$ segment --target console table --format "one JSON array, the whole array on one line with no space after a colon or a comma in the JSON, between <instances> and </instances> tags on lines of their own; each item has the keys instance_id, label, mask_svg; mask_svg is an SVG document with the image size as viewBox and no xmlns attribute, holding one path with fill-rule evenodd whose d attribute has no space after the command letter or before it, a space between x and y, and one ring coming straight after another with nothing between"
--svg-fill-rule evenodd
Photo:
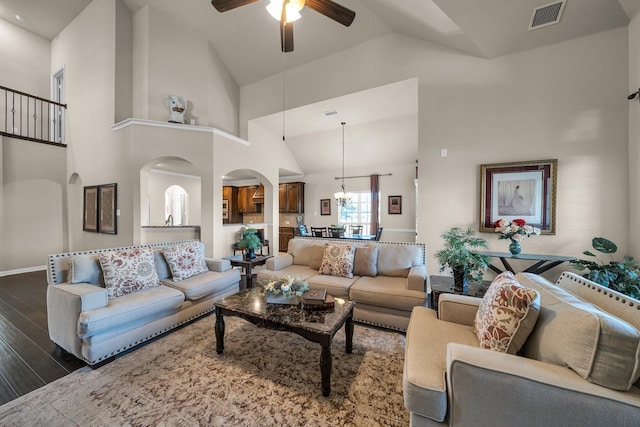
<instances>
[{"instance_id":1,"label":"console table","mask_svg":"<svg viewBox=\"0 0 640 427\"><path fill-rule=\"evenodd\" d=\"M540 274L564 262L575 260L575 257L538 254L525 254L523 253L516 255L510 253L498 252L481 252L479 251L474 253L484 254L495 258L499 258L505 270L503 270L491 264L488 266L491 270L499 274L505 271L510 271L515 274L516 272L510 264L508 260L526 260L535 262L523 271L524 272Z\"/></svg>"}]
</instances>

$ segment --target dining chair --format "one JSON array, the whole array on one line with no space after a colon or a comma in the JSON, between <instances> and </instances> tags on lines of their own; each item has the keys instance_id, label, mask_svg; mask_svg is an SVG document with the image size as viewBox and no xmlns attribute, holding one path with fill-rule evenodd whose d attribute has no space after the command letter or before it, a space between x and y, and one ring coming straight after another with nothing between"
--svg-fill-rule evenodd
<instances>
[{"instance_id":1,"label":"dining chair","mask_svg":"<svg viewBox=\"0 0 640 427\"><path fill-rule=\"evenodd\" d=\"M344 237L344 228L342 227L329 227L329 237L337 238L341 238Z\"/></svg>"},{"instance_id":2,"label":"dining chair","mask_svg":"<svg viewBox=\"0 0 640 427\"><path fill-rule=\"evenodd\" d=\"M327 237L327 228L325 227L311 227L311 235L314 237Z\"/></svg>"},{"instance_id":3,"label":"dining chair","mask_svg":"<svg viewBox=\"0 0 640 427\"><path fill-rule=\"evenodd\" d=\"M383 229L383 227L378 227L377 230L375 238L375 241L379 241L380 240Z\"/></svg>"},{"instance_id":4,"label":"dining chair","mask_svg":"<svg viewBox=\"0 0 640 427\"><path fill-rule=\"evenodd\" d=\"M363 226L361 225L350 225L350 234L355 235L360 235L362 234Z\"/></svg>"}]
</instances>

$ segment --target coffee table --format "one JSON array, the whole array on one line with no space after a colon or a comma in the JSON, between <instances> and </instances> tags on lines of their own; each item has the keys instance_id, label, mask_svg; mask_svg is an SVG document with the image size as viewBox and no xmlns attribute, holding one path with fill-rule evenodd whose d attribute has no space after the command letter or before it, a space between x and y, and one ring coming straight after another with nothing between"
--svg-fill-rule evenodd
<instances>
[{"instance_id":1,"label":"coffee table","mask_svg":"<svg viewBox=\"0 0 640 427\"><path fill-rule=\"evenodd\" d=\"M276 330L294 332L310 341L320 344L321 348L320 366L321 376L321 388L323 396L329 396L331 389L331 377L332 363L331 346L332 340L337 331L344 325L346 338L346 354L352 354L353 332L354 328L353 313L355 302L336 298L335 308L324 311L307 311L300 306L277 304L267 304L265 296L261 287L254 287L225 298L215 303L216 320L215 329L217 354L222 354L224 350L224 335L225 329L224 316L232 316L239 317L252 323L256 326Z\"/></svg>"}]
</instances>

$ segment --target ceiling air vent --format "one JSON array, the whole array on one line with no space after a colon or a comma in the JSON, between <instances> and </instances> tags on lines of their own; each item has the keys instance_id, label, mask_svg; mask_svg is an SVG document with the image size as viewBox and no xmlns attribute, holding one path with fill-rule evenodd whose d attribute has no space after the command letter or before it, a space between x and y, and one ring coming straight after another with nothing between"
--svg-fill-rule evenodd
<instances>
[{"instance_id":1,"label":"ceiling air vent","mask_svg":"<svg viewBox=\"0 0 640 427\"><path fill-rule=\"evenodd\" d=\"M529 28L531 30L555 24L559 22L563 10L566 2L566 0L555 2L538 7L534 10Z\"/></svg>"}]
</instances>

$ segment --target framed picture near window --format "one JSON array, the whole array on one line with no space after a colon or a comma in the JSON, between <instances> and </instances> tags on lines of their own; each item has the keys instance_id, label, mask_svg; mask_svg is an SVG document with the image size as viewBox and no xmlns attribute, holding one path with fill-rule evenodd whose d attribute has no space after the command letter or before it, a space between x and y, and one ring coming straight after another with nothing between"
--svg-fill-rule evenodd
<instances>
[{"instance_id":1,"label":"framed picture near window","mask_svg":"<svg viewBox=\"0 0 640 427\"><path fill-rule=\"evenodd\" d=\"M98 228L99 232L109 234L117 234L117 185L116 183L99 186L99 219Z\"/></svg>"},{"instance_id":2,"label":"framed picture near window","mask_svg":"<svg viewBox=\"0 0 640 427\"><path fill-rule=\"evenodd\" d=\"M525 220L527 224L540 228L542 234L555 234L555 215L557 179L557 159L490 164L481 165L480 214L480 232L493 232L495 228L493 224L500 219L511 220L520 218Z\"/></svg>"},{"instance_id":3,"label":"framed picture near window","mask_svg":"<svg viewBox=\"0 0 640 427\"><path fill-rule=\"evenodd\" d=\"M402 214L402 196L398 195L396 196L388 196L388 214Z\"/></svg>"},{"instance_id":4,"label":"framed picture near window","mask_svg":"<svg viewBox=\"0 0 640 427\"><path fill-rule=\"evenodd\" d=\"M331 215L331 199L321 199L320 202L320 211L321 215Z\"/></svg>"},{"instance_id":5,"label":"framed picture near window","mask_svg":"<svg viewBox=\"0 0 640 427\"><path fill-rule=\"evenodd\" d=\"M85 186L84 189L83 218L83 231L94 232L98 232L98 186Z\"/></svg>"}]
</instances>

